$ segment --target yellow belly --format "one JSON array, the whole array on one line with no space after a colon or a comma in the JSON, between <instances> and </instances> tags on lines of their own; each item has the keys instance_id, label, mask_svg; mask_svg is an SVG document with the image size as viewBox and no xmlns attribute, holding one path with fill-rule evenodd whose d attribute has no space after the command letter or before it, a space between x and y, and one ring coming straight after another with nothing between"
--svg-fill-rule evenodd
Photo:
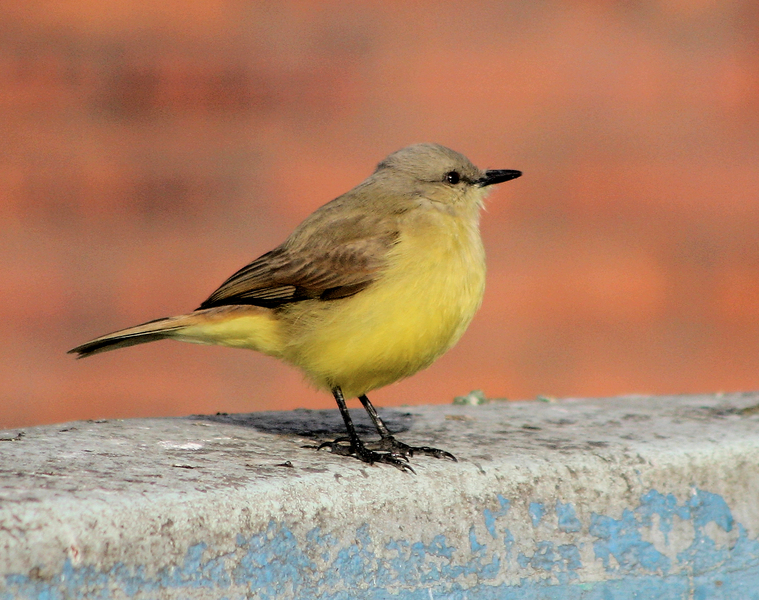
<instances>
[{"instance_id":1,"label":"yellow belly","mask_svg":"<svg viewBox=\"0 0 759 600\"><path fill-rule=\"evenodd\" d=\"M308 301L295 304L280 315L285 343L280 356L301 368L316 386L328 389L339 386L347 397L357 396L411 375L428 366L458 341L480 305L484 290L485 272L484 253L475 222L470 226L458 225L441 236L439 227L422 228L400 239L391 254L387 269L377 281L355 296L330 302Z\"/></svg>"}]
</instances>

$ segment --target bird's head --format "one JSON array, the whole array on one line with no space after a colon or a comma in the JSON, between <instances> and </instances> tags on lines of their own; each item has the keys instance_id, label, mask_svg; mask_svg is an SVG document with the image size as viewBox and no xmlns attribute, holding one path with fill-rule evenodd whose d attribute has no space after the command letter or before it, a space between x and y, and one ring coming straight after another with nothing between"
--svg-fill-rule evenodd
<instances>
[{"instance_id":1,"label":"bird's head","mask_svg":"<svg viewBox=\"0 0 759 600\"><path fill-rule=\"evenodd\" d=\"M483 200L490 190L489 186L519 177L523 173L515 170L490 170L482 171L461 154L441 145L432 143L421 143L406 147L391 154L378 165L374 178L384 186L391 188L393 193L406 196L410 199L425 199L443 208L447 208L457 211L472 207L481 208Z\"/></svg>"}]
</instances>

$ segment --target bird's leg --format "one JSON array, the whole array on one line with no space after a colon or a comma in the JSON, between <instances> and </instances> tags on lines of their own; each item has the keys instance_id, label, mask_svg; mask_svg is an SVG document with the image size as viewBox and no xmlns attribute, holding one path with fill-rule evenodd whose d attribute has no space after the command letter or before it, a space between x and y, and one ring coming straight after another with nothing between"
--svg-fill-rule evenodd
<instances>
[{"instance_id":1,"label":"bird's leg","mask_svg":"<svg viewBox=\"0 0 759 600\"><path fill-rule=\"evenodd\" d=\"M348 456L353 456L364 462L371 464L378 462L390 464L401 470L414 471L409 465L405 455L391 452L378 452L368 449L358 437L340 387L335 387L332 391L348 432L348 437L338 438L331 442L322 443L317 450L329 447L332 453ZM348 442L347 446L344 442Z\"/></svg>"},{"instance_id":2,"label":"bird's leg","mask_svg":"<svg viewBox=\"0 0 759 600\"><path fill-rule=\"evenodd\" d=\"M380 441L377 445L377 449L389 452L391 455L405 457L412 456L416 452L425 454L439 458L446 458L457 462L455 456L446 451L426 446L413 447L397 440L388 429L369 400L366 395L361 395L359 399L370 417L381 437Z\"/></svg>"}]
</instances>

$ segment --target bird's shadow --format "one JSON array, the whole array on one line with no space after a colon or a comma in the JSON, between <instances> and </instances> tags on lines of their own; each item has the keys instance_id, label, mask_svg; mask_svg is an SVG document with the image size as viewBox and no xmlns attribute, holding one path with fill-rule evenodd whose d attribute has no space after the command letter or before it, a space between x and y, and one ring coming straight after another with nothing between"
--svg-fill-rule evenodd
<instances>
[{"instance_id":1,"label":"bird's shadow","mask_svg":"<svg viewBox=\"0 0 759 600\"><path fill-rule=\"evenodd\" d=\"M212 415L191 415L194 420L228 424L252 428L260 432L282 435L319 438L346 434L345 424L337 409L326 410L296 409L289 411L273 411L235 414L219 413ZM391 409L381 409L379 414L390 431L394 433L401 433L409 430L413 420L413 415L407 411ZM357 432L360 437L376 435L376 429L363 409L351 411L351 416Z\"/></svg>"}]
</instances>

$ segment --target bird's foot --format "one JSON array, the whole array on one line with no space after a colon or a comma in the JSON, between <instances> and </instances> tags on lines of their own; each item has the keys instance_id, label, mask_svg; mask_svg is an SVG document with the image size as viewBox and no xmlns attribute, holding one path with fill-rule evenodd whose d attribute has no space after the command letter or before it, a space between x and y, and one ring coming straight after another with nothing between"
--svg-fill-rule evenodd
<instances>
[{"instance_id":1,"label":"bird's foot","mask_svg":"<svg viewBox=\"0 0 759 600\"><path fill-rule=\"evenodd\" d=\"M427 446L411 446L399 441L393 435L387 435L378 442L371 444L372 449L383 451L395 456L400 456L406 459L416 453L429 455L438 458L448 459L457 462L456 457L447 451Z\"/></svg>"},{"instance_id":2,"label":"bird's foot","mask_svg":"<svg viewBox=\"0 0 759 600\"><path fill-rule=\"evenodd\" d=\"M408 464L408 458L403 454L390 451L386 452L379 452L369 449L358 439L352 440L348 437L342 437L330 442L325 442L319 445L317 449L329 448L332 453L344 456L351 456L369 464L379 463L383 463L391 465L402 471L415 472L412 467Z\"/></svg>"}]
</instances>

